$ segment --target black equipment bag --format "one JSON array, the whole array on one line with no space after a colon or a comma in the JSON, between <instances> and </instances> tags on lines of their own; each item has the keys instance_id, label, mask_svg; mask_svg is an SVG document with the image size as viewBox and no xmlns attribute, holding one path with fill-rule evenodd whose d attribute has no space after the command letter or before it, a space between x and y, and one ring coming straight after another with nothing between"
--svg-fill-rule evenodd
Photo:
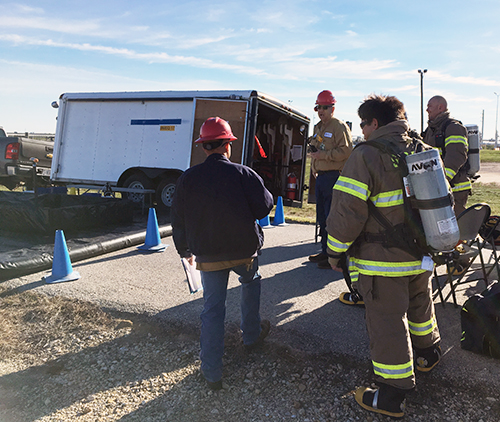
<instances>
[{"instance_id":1,"label":"black equipment bag","mask_svg":"<svg viewBox=\"0 0 500 422\"><path fill-rule=\"evenodd\" d=\"M480 294L477 294L469 298L464 304L461 311L461 322L462 330L461 347L466 350L500 359L500 283L496 281Z\"/></svg>"}]
</instances>

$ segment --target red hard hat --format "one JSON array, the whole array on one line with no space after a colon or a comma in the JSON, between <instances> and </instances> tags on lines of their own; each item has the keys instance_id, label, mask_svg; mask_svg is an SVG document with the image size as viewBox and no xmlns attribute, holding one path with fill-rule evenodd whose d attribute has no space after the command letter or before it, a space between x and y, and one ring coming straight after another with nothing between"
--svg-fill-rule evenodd
<instances>
[{"instance_id":1,"label":"red hard hat","mask_svg":"<svg viewBox=\"0 0 500 422\"><path fill-rule=\"evenodd\" d=\"M318 94L316 102L316 105L325 105L329 106L331 105L335 105L336 101L331 91L327 90L324 90Z\"/></svg>"},{"instance_id":2,"label":"red hard hat","mask_svg":"<svg viewBox=\"0 0 500 422\"><path fill-rule=\"evenodd\" d=\"M211 117L206 120L203 124L200 129L200 137L194 143L202 143L226 139L230 141L233 141L237 139L233 134L230 126L228 122L224 120L219 117Z\"/></svg>"}]
</instances>

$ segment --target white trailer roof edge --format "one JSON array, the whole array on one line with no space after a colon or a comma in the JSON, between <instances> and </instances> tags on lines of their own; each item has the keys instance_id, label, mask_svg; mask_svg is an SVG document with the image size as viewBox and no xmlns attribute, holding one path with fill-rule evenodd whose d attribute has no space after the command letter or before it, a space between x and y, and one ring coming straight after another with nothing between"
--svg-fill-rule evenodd
<instances>
[{"instance_id":1,"label":"white trailer roof edge","mask_svg":"<svg viewBox=\"0 0 500 422\"><path fill-rule=\"evenodd\" d=\"M269 95L253 90L219 90L215 91L146 91L102 92L66 93L60 94L60 100L77 100L84 101L93 100L97 101L102 100L128 100L132 99L141 100L160 100L164 99L181 100L188 100L196 98L208 98L238 100L249 100L255 97L293 114L307 121L310 120L308 116L277 99Z\"/></svg>"}]
</instances>

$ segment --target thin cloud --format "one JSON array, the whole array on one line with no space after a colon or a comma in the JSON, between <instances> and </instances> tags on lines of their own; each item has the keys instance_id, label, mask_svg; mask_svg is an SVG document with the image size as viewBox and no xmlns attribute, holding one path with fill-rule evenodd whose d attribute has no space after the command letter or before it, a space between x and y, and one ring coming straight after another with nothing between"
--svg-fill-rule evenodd
<instances>
[{"instance_id":1,"label":"thin cloud","mask_svg":"<svg viewBox=\"0 0 500 422\"><path fill-rule=\"evenodd\" d=\"M66 20L36 17L10 16L4 16L2 20L2 28L16 28L16 30L25 29L35 29L56 32L71 34L88 35L102 35L101 27L97 21L91 20Z\"/></svg>"},{"instance_id":2,"label":"thin cloud","mask_svg":"<svg viewBox=\"0 0 500 422\"><path fill-rule=\"evenodd\" d=\"M115 23L106 21L105 17L97 19L83 19L57 18L47 17L42 9L27 8L18 14L14 14L9 10L2 13L2 9L6 9L0 6L0 14L2 14L2 23L1 28L2 30L13 28L17 31L45 31L49 32L77 36L96 37L102 37L110 39L131 39L141 33L145 33L152 29L147 25L119 25Z\"/></svg>"},{"instance_id":3,"label":"thin cloud","mask_svg":"<svg viewBox=\"0 0 500 422\"><path fill-rule=\"evenodd\" d=\"M24 4L12 3L3 6L7 10L18 10L23 13L30 13L43 14L44 12L43 8L29 6Z\"/></svg>"},{"instance_id":4,"label":"thin cloud","mask_svg":"<svg viewBox=\"0 0 500 422\"><path fill-rule=\"evenodd\" d=\"M22 44L51 47L69 49L83 51L91 51L111 55L120 56L125 58L144 61L150 63L168 63L196 67L214 69L221 69L254 75L266 75L266 72L261 69L253 67L228 64L229 63L218 63L211 60L190 56L173 55L163 52L141 53L125 48L118 48L87 43L63 43L50 40L42 40L15 35L0 35L0 40L9 41L18 44Z\"/></svg>"},{"instance_id":5,"label":"thin cloud","mask_svg":"<svg viewBox=\"0 0 500 422\"><path fill-rule=\"evenodd\" d=\"M500 81L487 78L481 78L466 76L453 76L449 74L438 72L440 71L432 71L432 77L433 79L450 83L455 82L455 83L475 85L478 86L487 86L496 87L500 86Z\"/></svg>"}]
</instances>

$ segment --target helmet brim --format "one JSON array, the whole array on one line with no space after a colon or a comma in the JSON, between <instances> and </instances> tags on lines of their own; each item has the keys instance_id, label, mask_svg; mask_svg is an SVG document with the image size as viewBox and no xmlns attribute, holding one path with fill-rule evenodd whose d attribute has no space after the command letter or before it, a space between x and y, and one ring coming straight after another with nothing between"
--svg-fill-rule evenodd
<instances>
[{"instance_id":1,"label":"helmet brim","mask_svg":"<svg viewBox=\"0 0 500 422\"><path fill-rule=\"evenodd\" d=\"M204 138L200 137L194 141L196 142L194 143L204 143L211 142L219 140L223 140L227 139L229 143L233 141L238 139L237 138L233 136L228 137L227 135L221 135L223 136L213 137L208 137Z\"/></svg>"}]
</instances>

